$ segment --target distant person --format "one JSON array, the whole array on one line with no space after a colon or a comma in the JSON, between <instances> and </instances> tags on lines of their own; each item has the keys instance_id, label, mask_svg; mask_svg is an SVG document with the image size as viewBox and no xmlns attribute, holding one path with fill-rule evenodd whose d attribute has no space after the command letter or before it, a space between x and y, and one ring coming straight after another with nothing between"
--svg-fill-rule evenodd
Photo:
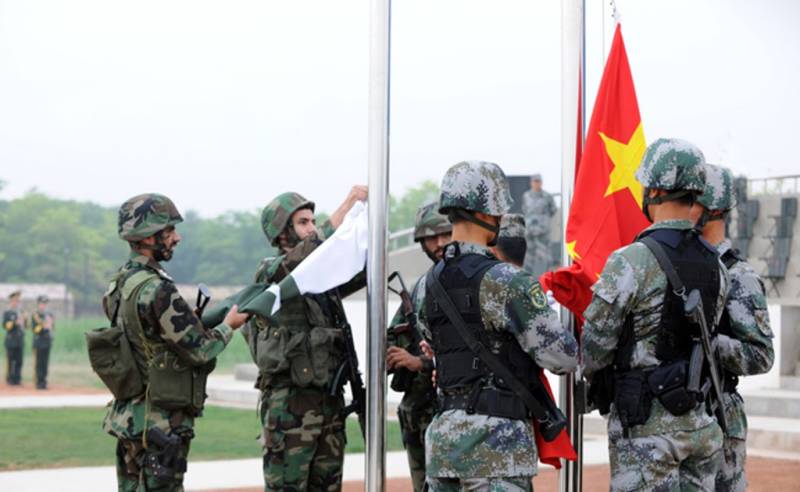
<instances>
[{"instance_id":1,"label":"distant person","mask_svg":"<svg viewBox=\"0 0 800 492\"><path fill-rule=\"evenodd\" d=\"M501 220L497 243L491 250L500 261L509 263L521 269L523 265L526 254L526 237L525 218L520 214L504 214Z\"/></svg>"},{"instance_id":2,"label":"distant person","mask_svg":"<svg viewBox=\"0 0 800 492\"><path fill-rule=\"evenodd\" d=\"M550 232L551 220L557 211L552 195L542 189L542 179L541 174L533 174L530 181L531 189L525 192L522 197L522 210L525 220L527 249L525 263L525 269L537 278L553 266L553 260L550 251Z\"/></svg>"},{"instance_id":3,"label":"distant person","mask_svg":"<svg viewBox=\"0 0 800 492\"><path fill-rule=\"evenodd\" d=\"M103 299L103 308L110 321L121 325L133 353L133 358L144 383L139 393L132 397L112 400L102 428L117 439L116 464L119 491L182 491L190 443L194 435L194 420L201 415L204 406L206 378L215 365L215 360L232 338L234 331L246 321L247 315L237 311L237 306L233 306L220 325L206 329L191 307L180 295L173 280L159 262L170 261L181 238L174 226L184 220L172 201L165 196L153 193L134 196L120 207L118 219L118 235L130 245L130 257L114 277Z\"/></svg>"},{"instance_id":4,"label":"distant person","mask_svg":"<svg viewBox=\"0 0 800 492\"><path fill-rule=\"evenodd\" d=\"M723 461L716 479L716 491L744 491L747 487L745 472L747 424L743 399L737 391L738 377L765 373L769 371L774 362L773 333L771 329L763 281L752 267L725 236L725 219L736 204L733 173L728 169L707 164L705 188L692 210L692 220L702 227L702 237L717 249L730 277L730 290L719 326L716 346L720 356L727 427L723 442Z\"/></svg>"},{"instance_id":5,"label":"distant person","mask_svg":"<svg viewBox=\"0 0 800 492\"><path fill-rule=\"evenodd\" d=\"M280 311L270 318L254 316L243 331L259 370L257 385L261 392L259 411L262 425L263 460L262 464L266 491L340 490L344 452L346 442L343 389L344 379L337 381L336 375L346 358L345 346L341 342L347 321L342 299L367 285L365 275L361 272L343 285L319 294L306 294L283 302ZM296 192L281 193L264 207L261 217L261 225L268 243L277 249L277 254L261 261L255 276L257 282L277 283L291 273L298 264L312 252L342 224L347 213L356 203L367 199L367 187L354 185L344 201L326 222L317 227L314 213L316 205Z\"/></svg>"},{"instance_id":6,"label":"distant person","mask_svg":"<svg viewBox=\"0 0 800 492\"><path fill-rule=\"evenodd\" d=\"M52 341L54 326L54 318L52 314L46 310L49 300L46 295L40 295L37 299L37 309L31 316L31 329L33 333L33 342L32 347L34 355L35 365L35 377L37 389L43 390L47 389L47 378L50 352Z\"/></svg>"},{"instance_id":7,"label":"distant person","mask_svg":"<svg viewBox=\"0 0 800 492\"><path fill-rule=\"evenodd\" d=\"M8 308L3 315L3 325L6 334L5 339L5 345L7 360L7 369L6 380L9 385L21 385L21 373L23 362L25 317L19 308L21 296L21 291L18 290L13 292L9 296L9 304Z\"/></svg>"},{"instance_id":8,"label":"distant person","mask_svg":"<svg viewBox=\"0 0 800 492\"><path fill-rule=\"evenodd\" d=\"M392 388L404 392L397 411L404 446L406 450L414 491L420 492L424 491L426 474L425 459L425 433L435 413L435 405L436 393L431 380L433 365L432 360L419 353L418 343L423 339L418 326L411 326L401 306L392 320L388 332L387 368L395 371ZM414 241L419 242L424 253L434 263L441 261L445 245L451 242L452 226L447 217L438 212L438 202L433 202L422 206L417 212L414 230ZM420 292L425 290L424 276L418 279L410 293L411 301L415 312L420 309ZM407 371L405 379L402 375L403 370Z\"/></svg>"}]
</instances>

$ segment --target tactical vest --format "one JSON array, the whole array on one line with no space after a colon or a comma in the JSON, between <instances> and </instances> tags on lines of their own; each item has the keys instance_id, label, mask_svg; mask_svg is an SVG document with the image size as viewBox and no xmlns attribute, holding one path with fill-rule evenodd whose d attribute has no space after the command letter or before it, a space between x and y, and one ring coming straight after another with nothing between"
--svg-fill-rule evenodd
<instances>
[{"instance_id":1,"label":"tactical vest","mask_svg":"<svg viewBox=\"0 0 800 492\"><path fill-rule=\"evenodd\" d=\"M470 349L439 306L430 290L430 286L426 286L425 304L428 327L432 334L437 363L437 384L443 396L438 410L464 409L471 413L518 419L527 418L530 414L523 401L513 393L507 385L493 374ZM532 358L524 352L512 334L507 331L500 332L487 329L482 319L480 307L480 284L486 272L500 262L484 255L476 254L460 254L456 249L455 256L445 258L445 265L439 278L442 285L466 323L469 330L500 359L507 362L512 374L521 381L532 381L538 373L538 368Z\"/></svg>"},{"instance_id":2,"label":"tactical vest","mask_svg":"<svg viewBox=\"0 0 800 492\"><path fill-rule=\"evenodd\" d=\"M738 376L721 367L723 388L724 392L736 392L738 384ZM729 249L720 258L725 266L730 271L739 261L746 261L740 255L739 251L734 249ZM716 332L731 337L733 336L731 325L730 316L726 304Z\"/></svg>"},{"instance_id":3,"label":"tactical vest","mask_svg":"<svg viewBox=\"0 0 800 492\"><path fill-rule=\"evenodd\" d=\"M705 317L710 327L714 326L719 289L719 269L718 252L693 230L658 229L642 233L639 238L651 237L660 243L684 284L687 293L694 289L699 289L703 303ZM668 286L665 293L656 347L656 356L664 363L679 360L688 360L695 340L699 337L699 328L688 323L683 309L684 305L683 300Z\"/></svg>"},{"instance_id":4,"label":"tactical vest","mask_svg":"<svg viewBox=\"0 0 800 492\"><path fill-rule=\"evenodd\" d=\"M250 344L260 375L259 388L296 386L328 389L345 357L341 342L341 325L346 322L345 311L336 289L320 294L307 294L290 299L282 303L280 311L272 319L254 318L251 323L255 329ZM256 275L256 282L272 282L283 256L263 262Z\"/></svg>"}]
</instances>

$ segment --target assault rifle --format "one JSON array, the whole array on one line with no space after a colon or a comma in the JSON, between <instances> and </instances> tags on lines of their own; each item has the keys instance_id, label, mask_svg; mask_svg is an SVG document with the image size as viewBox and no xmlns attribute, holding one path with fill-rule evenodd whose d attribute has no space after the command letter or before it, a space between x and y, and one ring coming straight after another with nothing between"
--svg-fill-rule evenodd
<instances>
[{"instance_id":1,"label":"assault rifle","mask_svg":"<svg viewBox=\"0 0 800 492\"><path fill-rule=\"evenodd\" d=\"M397 337L404 335L410 337L411 341L408 351L412 356L422 356L419 346L421 339L417 326L417 319L411 297L399 272L395 271L388 278L387 285L397 278L400 287L396 289L388 285L388 289L399 296L401 300L401 312L405 322L397 325L392 328L392 333ZM394 391L403 392L409 390L416 375L415 373L405 368L398 368L393 370L393 377L390 386Z\"/></svg>"},{"instance_id":2,"label":"assault rifle","mask_svg":"<svg viewBox=\"0 0 800 492\"><path fill-rule=\"evenodd\" d=\"M686 297L684 303L684 310L686 317L700 327L700 336L703 350L703 354L708 362L712 388L716 402L712 405L712 409L716 417L721 428L726 431L728 427L725 412L724 401L722 397L722 387L717 364L716 356L712 349L711 342L711 336L704 313L703 303L700 293L697 289L693 289Z\"/></svg>"},{"instance_id":3,"label":"assault rifle","mask_svg":"<svg viewBox=\"0 0 800 492\"><path fill-rule=\"evenodd\" d=\"M362 434L365 438L365 430L366 392L364 384L359 368L358 359L354 344L351 327L342 313L340 320L340 324L342 332L342 341L344 345L345 359L337 370L332 382L330 390L330 394L335 396L343 385L349 381L352 397L352 402L344 407L342 413L345 418L351 413L355 412L357 414Z\"/></svg>"},{"instance_id":4,"label":"assault rifle","mask_svg":"<svg viewBox=\"0 0 800 492\"><path fill-rule=\"evenodd\" d=\"M198 318L202 318L203 312L208 304L211 298L210 290L208 288L203 282L198 285L198 290L196 302L196 314Z\"/></svg>"}]
</instances>

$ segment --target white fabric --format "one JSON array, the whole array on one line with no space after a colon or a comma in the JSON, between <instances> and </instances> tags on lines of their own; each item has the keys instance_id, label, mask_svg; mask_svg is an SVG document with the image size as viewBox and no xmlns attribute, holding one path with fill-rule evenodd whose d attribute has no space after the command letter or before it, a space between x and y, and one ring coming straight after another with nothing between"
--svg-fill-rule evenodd
<instances>
[{"instance_id":1,"label":"white fabric","mask_svg":"<svg viewBox=\"0 0 800 492\"><path fill-rule=\"evenodd\" d=\"M368 217L366 203L358 201L346 215L342 223L330 238L328 238L294 269L290 276L281 282L294 281L300 294L313 294L325 292L349 281L365 267L366 263L368 243ZM274 284L267 290L275 295L276 300L272 308L273 314L280 309L280 290L279 285Z\"/></svg>"}]
</instances>

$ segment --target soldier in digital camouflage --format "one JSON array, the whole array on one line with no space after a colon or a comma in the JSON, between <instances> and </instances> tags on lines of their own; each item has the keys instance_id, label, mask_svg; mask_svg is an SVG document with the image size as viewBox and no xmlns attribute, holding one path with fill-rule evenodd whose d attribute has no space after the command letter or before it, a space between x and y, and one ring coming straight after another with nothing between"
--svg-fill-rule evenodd
<instances>
[{"instance_id":1,"label":"soldier in digital camouflage","mask_svg":"<svg viewBox=\"0 0 800 492\"><path fill-rule=\"evenodd\" d=\"M342 328L347 321L341 299L367 285L365 274L359 274L346 284L321 294L308 294L286 301L274 318L254 316L243 330L259 373L256 385L261 390L260 403L265 491L338 491L341 487L342 469L346 440L342 386L334 387L335 374L345 358L342 342ZM341 206L318 229L314 215L315 203L294 192L283 193L271 201L262 211L261 220L262 229L270 245L278 249L277 254L262 261L255 275L255 282L278 283L335 231L354 204L367 199L367 187L354 186Z\"/></svg>"},{"instance_id":2,"label":"soldier in digital camouflage","mask_svg":"<svg viewBox=\"0 0 800 492\"><path fill-rule=\"evenodd\" d=\"M3 326L5 334L4 345L6 353L7 362L6 367L6 381L8 385L21 385L22 363L23 365L25 316L19 309L19 305L22 292L18 290L13 292L9 296L9 305L3 314Z\"/></svg>"},{"instance_id":3,"label":"soldier in digital camouflage","mask_svg":"<svg viewBox=\"0 0 800 492\"><path fill-rule=\"evenodd\" d=\"M644 187L643 212L654 224L642 232L635 242L612 253L593 289L592 302L586 311L582 337L584 374L591 383L590 397L609 388L610 411L608 429L612 491L655 490L712 491L721 460L722 430L705 406L705 395L691 392L687 374L694 367L687 362L696 345L700 329L686 318L678 286L672 287L653 252L661 250L675 268L687 291L700 290L708 325L713 328L720 319L728 289L728 276L715 249L699 237L691 218L692 205L705 188L704 155L695 145L677 139L659 139L648 147L636 176ZM603 386L604 377L611 377L613 384Z\"/></svg>"},{"instance_id":4,"label":"soldier in digital camouflage","mask_svg":"<svg viewBox=\"0 0 800 492\"><path fill-rule=\"evenodd\" d=\"M478 334L492 353L506 362L516 378L527 385L537 384L539 366L560 374L574 370L577 364L577 342L569 331L564 329L536 280L513 265L498 261L488 248L496 243L502 217L511 207L511 199L505 174L495 163L468 160L452 166L443 177L439 207L453 225L452 243L446 246L443 259L427 275L435 275L473 332ZM439 408L425 435L427 483L431 491L486 490L531 491L531 479L537 472L538 455L530 413L521 400L474 355L441 310L427 276L419 288L418 324L436 354Z\"/></svg>"},{"instance_id":5,"label":"soldier in digital camouflage","mask_svg":"<svg viewBox=\"0 0 800 492\"><path fill-rule=\"evenodd\" d=\"M110 321L123 327L130 344L135 362L146 387L140 395L127 399L115 399L110 403L102 428L118 440L116 454L118 487L119 491L181 491L190 442L194 435L194 418L201 416L205 395L205 379L214 366L216 358L230 341L234 331L244 323L247 315L238 313L235 305L226 315L222 324L207 330L189 305L179 294L174 282L159 263L172 258L175 248L182 239L174 227L183 220L172 200L162 195L152 193L135 196L124 203L118 212L118 236L130 244L131 252L128 260L117 273L103 298L103 308ZM172 444L170 449L146 438L148 431L159 429Z\"/></svg>"},{"instance_id":6,"label":"soldier in digital camouflage","mask_svg":"<svg viewBox=\"0 0 800 492\"><path fill-rule=\"evenodd\" d=\"M525 220L527 249L525 263L525 268L537 278L553 266L553 260L550 251L550 231L551 221L557 210L553 196L542 189L542 174L533 174L530 182L531 188L522 195L522 212Z\"/></svg>"},{"instance_id":7,"label":"soldier in digital camouflage","mask_svg":"<svg viewBox=\"0 0 800 492\"><path fill-rule=\"evenodd\" d=\"M408 384L397 412L410 469L414 491L420 492L424 489L426 472L425 465L425 432L433 417L435 406L435 390L432 384L432 361L419 352L418 344L422 337L418 327L412 325L404 315L402 305L391 321L387 336L387 369L395 371L397 377L401 370L410 371ZM452 227L447 218L438 212L438 201L421 206L416 215L414 229L414 241L420 243L423 252L435 263L442 259L444 246L450 242ZM415 283L410 296L415 313L421 308L419 291L424 290L424 275Z\"/></svg>"},{"instance_id":8,"label":"soldier in digital camouflage","mask_svg":"<svg viewBox=\"0 0 800 492\"><path fill-rule=\"evenodd\" d=\"M525 219L523 215L519 214L504 214L501 220L500 229L496 246L492 248L492 251L499 260L510 263L519 268L523 268L527 249Z\"/></svg>"},{"instance_id":9,"label":"soldier in digital camouflage","mask_svg":"<svg viewBox=\"0 0 800 492\"><path fill-rule=\"evenodd\" d=\"M701 225L703 237L717 249L730 277L730 290L719 326L716 345L723 373L724 399L727 424L723 447L724 460L716 479L716 490L740 492L747 489L745 473L747 426L743 399L737 391L738 377L743 376L761 374L769 371L774 362L773 335L770 324L763 282L752 266L734 249L730 240L725 237L725 219L736 204L733 174L729 169L707 163L705 189L694 208L692 219Z\"/></svg>"}]
</instances>

